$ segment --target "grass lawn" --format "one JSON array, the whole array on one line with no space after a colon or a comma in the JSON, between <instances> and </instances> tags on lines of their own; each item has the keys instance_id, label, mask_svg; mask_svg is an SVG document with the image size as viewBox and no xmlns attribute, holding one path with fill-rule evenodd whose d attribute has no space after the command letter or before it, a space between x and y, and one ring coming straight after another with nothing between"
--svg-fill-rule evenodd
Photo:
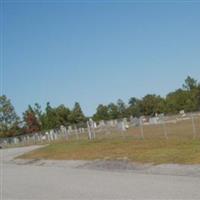
<instances>
[{"instance_id":1,"label":"grass lawn","mask_svg":"<svg viewBox=\"0 0 200 200\"><path fill-rule=\"evenodd\" d=\"M20 158L29 159L43 159L66 160L84 160L107 159L113 160L118 159L129 159L127 160L143 163L151 163L155 164L168 163L195 164L200 164L200 119L198 118L196 122L196 126L197 134L194 140L193 137L191 120L184 121L173 124L166 124L166 128L169 139L165 139L163 132L163 127L160 125L144 126L144 139L141 139L140 128L138 127L130 128L125 134L110 131L99 133L97 135L97 139L93 141L87 141L87 135L82 135L78 140L73 136L67 141L58 141L42 148L21 156Z\"/></svg>"},{"instance_id":2,"label":"grass lawn","mask_svg":"<svg viewBox=\"0 0 200 200\"><path fill-rule=\"evenodd\" d=\"M84 160L107 159L113 160L118 159L128 159L132 161L143 163L151 163L155 164L168 163L195 164L200 163L200 140L184 139L171 139L167 140L163 139L150 139L144 140L140 139L135 139L127 137L126 139L121 138L105 139L101 139L93 141L89 141L85 140L81 141L61 142L54 143L49 145L45 147L31 152L20 157L26 159L43 159L66 160Z\"/></svg>"}]
</instances>

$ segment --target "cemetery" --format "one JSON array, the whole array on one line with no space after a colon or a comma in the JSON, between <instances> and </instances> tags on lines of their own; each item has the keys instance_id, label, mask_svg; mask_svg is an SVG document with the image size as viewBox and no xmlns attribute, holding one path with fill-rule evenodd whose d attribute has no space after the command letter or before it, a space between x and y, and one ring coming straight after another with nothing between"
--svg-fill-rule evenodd
<instances>
[{"instance_id":1,"label":"cemetery","mask_svg":"<svg viewBox=\"0 0 200 200\"><path fill-rule=\"evenodd\" d=\"M199 113L187 114L184 116L158 117L158 119L155 123L155 119L135 118L107 121L102 121L97 123L92 120L87 122L87 128L73 129L70 127L67 128L63 126L59 130L46 132L45 135L35 134L29 138L25 137L22 139L13 138L12 144L21 141L22 144L50 144L50 145L22 156L21 158L32 159L78 160L111 159L126 159L141 162L152 162L156 164L165 163L200 163L199 154L200 156L200 127L199 125L200 117Z\"/></svg>"},{"instance_id":2,"label":"cemetery","mask_svg":"<svg viewBox=\"0 0 200 200\"><path fill-rule=\"evenodd\" d=\"M143 200L164 199L200 200L200 61L200 0L57 0L1 0L0 5L0 129L0 200L90 200L118 200L139 199Z\"/></svg>"},{"instance_id":3,"label":"cemetery","mask_svg":"<svg viewBox=\"0 0 200 200\"><path fill-rule=\"evenodd\" d=\"M103 120L96 122L91 119L89 119L84 127L80 128L70 126L66 127L61 125L59 129L52 129L48 131L22 135L12 137L4 138L0 138L0 145L6 147L21 145L41 144L45 144L50 143L56 141L65 141L86 139L91 140L105 138L112 138L120 136L126 136L145 139L144 132L144 128L146 133L145 134L148 139L150 136L155 138L158 137L163 137L168 140L168 136L170 137L176 137L178 136L183 139L186 135L194 139L200 137L199 131L200 129L199 125L200 117L200 113L190 113L188 114L172 116L166 116L161 115L156 117L147 117L143 116L139 118L133 117L132 116L128 119L126 118L115 120L111 120L107 121ZM152 128L154 130L154 134L150 133ZM186 130L188 133L186 134Z\"/></svg>"}]
</instances>

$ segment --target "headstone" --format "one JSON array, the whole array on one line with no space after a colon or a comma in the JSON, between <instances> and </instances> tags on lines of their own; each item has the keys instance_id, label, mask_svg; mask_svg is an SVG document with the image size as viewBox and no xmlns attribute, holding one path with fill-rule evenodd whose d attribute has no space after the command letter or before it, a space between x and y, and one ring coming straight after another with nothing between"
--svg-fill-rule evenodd
<instances>
[{"instance_id":1,"label":"headstone","mask_svg":"<svg viewBox=\"0 0 200 200\"><path fill-rule=\"evenodd\" d=\"M79 137L79 133L77 127L75 127L74 131L75 131L76 138L78 141Z\"/></svg>"},{"instance_id":2,"label":"headstone","mask_svg":"<svg viewBox=\"0 0 200 200\"><path fill-rule=\"evenodd\" d=\"M152 124L158 124L159 122L159 117L152 117L150 118L149 119L149 123Z\"/></svg>"},{"instance_id":3,"label":"headstone","mask_svg":"<svg viewBox=\"0 0 200 200\"><path fill-rule=\"evenodd\" d=\"M53 129L53 136L54 140L57 140L58 138L58 134L55 129L54 131Z\"/></svg>"},{"instance_id":4,"label":"headstone","mask_svg":"<svg viewBox=\"0 0 200 200\"><path fill-rule=\"evenodd\" d=\"M88 136L89 140L92 140L92 137L91 128L88 120L87 122Z\"/></svg>"},{"instance_id":5,"label":"headstone","mask_svg":"<svg viewBox=\"0 0 200 200\"><path fill-rule=\"evenodd\" d=\"M129 125L126 117L125 119L124 117L123 122L126 130L127 129L129 128Z\"/></svg>"},{"instance_id":6,"label":"headstone","mask_svg":"<svg viewBox=\"0 0 200 200\"><path fill-rule=\"evenodd\" d=\"M52 130L51 129L49 133L48 136L49 134L49 138L52 142L54 139L54 131Z\"/></svg>"},{"instance_id":7,"label":"headstone","mask_svg":"<svg viewBox=\"0 0 200 200\"><path fill-rule=\"evenodd\" d=\"M191 117L192 121L192 125L193 133L193 137L195 140L196 137L196 133L197 135L196 130L196 128L194 118L193 114Z\"/></svg>"},{"instance_id":8,"label":"headstone","mask_svg":"<svg viewBox=\"0 0 200 200\"><path fill-rule=\"evenodd\" d=\"M17 143L17 139L18 138L14 137L14 142L15 146Z\"/></svg>"},{"instance_id":9,"label":"headstone","mask_svg":"<svg viewBox=\"0 0 200 200\"><path fill-rule=\"evenodd\" d=\"M121 129L124 133L126 130L126 125L125 121L122 121L121 124Z\"/></svg>"},{"instance_id":10,"label":"headstone","mask_svg":"<svg viewBox=\"0 0 200 200\"><path fill-rule=\"evenodd\" d=\"M105 122L106 121L103 120L99 121L99 127L105 127Z\"/></svg>"},{"instance_id":11,"label":"headstone","mask_svg":"<svg viewBox=\"0 0 200 200\"><path fill-rule=\"evenodd\" d=\"M68 139L68 134L67 130L65 126L61 125L60 127L61 133L63 136L64 137L67 139Z\"/></svg>"},{"instance_id":12,"label":"headstone","mask_svg":"<svg viewBox=\"0 0 200 200\"><path fill-rule=\"evenodd\" d=\"M68 134L70 135L73 131L72 127L70 126L68 126Z\"/></svg>"},{"instance_id":13,"label":"headstone","mask_svg":"<svg viewBox=\"0 0 200 200\"><path fill-rule=\"evenodd\" d=\"M96 122L93 121L93 125L96 130L97 126Z\"/></svg>"},{"instance_id":14,"label":"headstone","mask_svg":"<svg viewBox=\"0 0 200 200\"><path fill-rule=\"evenodd\" d=\"M142 139L144 139L144 135L143 122L144 122L143 117L140 117L139 122L140 126L140 130Z\"/></svg>"},{"instance_id":15,"label":"headstone","mask_svg":"<svg viewBox=\"0 0 200 200\"><path fill-rule=\"evenodd\" d=\"M94 121L92 119L88 119L90 120L87 122L88 131L88 135L90 140L95 139L96 135L94 129L95 125L94 127Z\"/></svg>"},{"instance_id":16,"label":"headstone","mask_svg":"<svg viewBox=\"0 0 200 200\"><path fill-rule=\"evenodd\" d=\"M118 122L115 118L114 122L114 126L117 126Z\"/></svg>"},{"instance_id":17,"label":"headstone","mask_svg":"<svg viewBox=\"0 0 200 200\"><path fill-rule=\"evenodd\" d=\"M182 110L178 113L183 117L187 116L186 115L184 110Z\"/></svg>"}]
</instances>

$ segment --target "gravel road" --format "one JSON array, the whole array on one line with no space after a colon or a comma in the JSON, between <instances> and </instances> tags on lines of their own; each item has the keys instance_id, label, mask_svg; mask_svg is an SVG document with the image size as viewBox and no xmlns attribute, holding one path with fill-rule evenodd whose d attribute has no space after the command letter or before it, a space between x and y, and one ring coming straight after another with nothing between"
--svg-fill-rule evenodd
<instances>
[{"instance_id":1,"label":"gravel road","mask_svg":"<svg viewBox=\"0 0 200 200\"><path fill-rule=\"evenodd\" d=\"M6 149L0 149L1 161L1 179L2 184L0 200L15 200L13 199L26 200L40 200L83 199L123 199L121 200L130 199L200 199L200 166L196 165L192 166L168 165L153 166L147 165L143 166L119 161L97 161L93 162L79 161L55 161L33 160L26 161L22 160L14 160L14 157L37 148L39 146L34 146L28 147Z\"/></svg>"}]
</instances>

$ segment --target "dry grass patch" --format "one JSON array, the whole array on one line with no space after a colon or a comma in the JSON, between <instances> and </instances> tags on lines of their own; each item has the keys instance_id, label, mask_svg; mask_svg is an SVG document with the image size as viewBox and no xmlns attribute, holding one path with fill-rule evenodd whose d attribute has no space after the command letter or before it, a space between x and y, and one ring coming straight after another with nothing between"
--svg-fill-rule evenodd
<instances>
[{"instance_id":1,"label":"dry grass patch","mask_svg":"<svg viewBox=\"0 0 200 200\"><path fill-rule=\"evenodd\" d=\"M144 163L154 163L152 164L171 163L194 164L200 163L200 140L198 139L194 140L185 138L182 139L178 138L172 138L167 140L163 139L136 139L127 136L125 139L121 137L108 139L100 139L93 141L82 140L77 141L63 142L55 143L40 149L31 152L20 157L26 159L42 159L65 160L86 160L105 159L109 159L111 160L127 158L131 161L134 161Z\"/></svg>"},{"instance_id":2,"label":"dry grass patch","mask_svg":"<svg viewBox=\"0 0 200 200\"><path fill-rule=\"evenodd\" d=\"M144 134L145 140L141 139L140 127L133 127L123 134L118 131L110 129L101 132L97 132L95 141L87 141L87 134L80 135L79 140L76 140L75 136L71 137L69 141L57 141L43 148L34 151L20 157L20 158L35 159L43 159L66 160L84 160L107 159L113 160L125 158L135 162L159 164L164 163L198 164L200 163L200 118L197 118L195 122L196 126L196 138L193 140L193 132L191 120L180 121L176 123L166 124L165 127L168 135L168 139L165 139L164 131L162 124L146 126L144 126Z\"/></svg>"}]
</instances>

